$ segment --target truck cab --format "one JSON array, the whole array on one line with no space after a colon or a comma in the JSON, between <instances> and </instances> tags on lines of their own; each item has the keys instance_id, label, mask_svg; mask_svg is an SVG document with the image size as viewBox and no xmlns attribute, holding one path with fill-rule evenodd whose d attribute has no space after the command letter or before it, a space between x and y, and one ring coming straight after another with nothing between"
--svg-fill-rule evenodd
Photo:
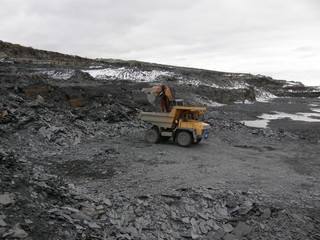
<instances>
[{"instance_id":1,"label":"truck cab","mask_svg":"<svg viewBox=\"0 0 320 240\"><path fill-rule=\"evenodd\" d=\"M209 128L210 128L209 124L202 122L203 120L204 122L204 112L202 111L189 111L189 110L184 112L178 122L178 126L176 127L176 131L181 130L185 130L191 132L195 141L200 142L202 138L207 138L209 135Z\"/></svg>"}]
</instances>

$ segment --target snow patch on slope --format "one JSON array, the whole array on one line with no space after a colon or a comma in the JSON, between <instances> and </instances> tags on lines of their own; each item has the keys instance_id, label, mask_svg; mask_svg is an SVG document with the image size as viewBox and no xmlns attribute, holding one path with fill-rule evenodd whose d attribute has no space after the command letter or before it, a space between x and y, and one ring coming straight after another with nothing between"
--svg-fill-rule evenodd
<instances>
[{"instance_id":1,"label":"snow patch on slope","mask_svg":"<svg viewBox=\"0 0 320 240\"><path fill-rule=\"evenodd\" d=\"M249 88L249 85L247 83L235 82L232 86L224 87L224 89L245 89Z\"/></svg>"},{"instance_id":2,"label":"snow patch on slope","mask_svg":"<svg viewBox=\"0 0 320 240\"><path fill-rule=\"evenodd\" d=\"M46 75L51 78L59 80L66 80L73 76L75 72L75 71L70 69L67 69L63 70L55 70L45 71L41 71L37 74Z\"/></svg>"},{"instance_id":3,"label":"snow patch on slope","mask_svg":"<svg viewBox=\"0 0 320 240\"><path fill-rule=\"evenodd\" d=\"M275 95L271 93L258 88L255 88L256 94L256 101L259 102L267 102L271 99L277 98L277 96L275 96Z\"/></svg>"},{"instance_id":4,"label":"snow patch on slope","mask_svg":"<svg viewBox=\"0 0 320 240\"><path fill-rule=\"evenodd\" d=\"M303 85L299 82L291 81L286 81L286 83L283 87L285 88L290 87L294 87L301 86Z\"/></svg>"},{"instance_id":5,"label":"snow patch on slope","mask_svg":"<svg viewBox=\"0 0 320 240\"><path fill-rule=\"evenodd\" d=\"M211 84L205 83L198 80L193 79L189 80L184 80L180 79L178 82L179 85L184 85L197 86L195 87L202 86L206 86L214 88L221 88L221 87L213 83ZM181 76L180 78L182 78Z\"/></svg>"},{"instance_id":6,"label":"snow patch on slope","mask_svg":"<svg viewBox=\"0 0 320 240\"><path fill-rule=\"evenodd\" d=\"M241 101L237 101L233 103L237 104L252 104L255 102L252 102L246 99L247 100Z\"/></svg>"},{"instance_id":7,"label":"snow patch on slope","mask_svg":"<svg viewBox=\"0 0 320 240\"><path fill-rule=\"evenodd\" d=\"M243 83L235 82L233 85L229 86L220 86L214 83L205 83L198 80L180 80L179 79L178 84L183 85L201 86L205 86L213 88L226 89L232 90L233 89L247 89L250 87L247 83Z\"/></svg>"},{"instance_id":8,"label":"snow patch on slope","mask_svg":"<svg viewBox=\"0 0 320 240\"><path fill-rule=\"evenodd\" d=\"M213 100L206 98L208 97L200 96L196 96L195 98L195 102L199 102L200 103L204 106L211 107L220 107L226 105L224 104L219 103L212 101Z\"/></svg>"},{"instance_id":9,"label":"snow patch on slope","mask_svg":"<svg viewBox=\"0 0 320 240\"><path fill-rule=\"evenodd\" d=\"M130 69L122 67L123 68L107 68L99 69L81 70L84 72L88 73L93 77L98 79L109 80L114 80L118 79L123 80L130 80L140 82L152 82L156 81L158 77L163 76L172 77L176 75L172 73L171 72L158 70L146 71L142 71L138 69Z\"/></svg>"},{"instance_id":10,"label":"snow patch on slope","mask_svg":"<svg viewBox=\"0 0 320 240\"><path fill-rule=\"evenodd\" d=\"M6 58L0 58L0 62L3 63L13 63L13 61L11 61Z\"/></svg>"},{"instance_id":11,"label":"snow patch on slope","mask_svg":"<svg viewBox=\"0 0 320 240\"><path fill-rule=\"evenodd\" d=\"M178 82L179 85L183 85L198 86L205 86L213 88L226 89L232 90L233 89L247 89L251 86L249 84L240 82L235 82L231 84L233 85L227 86L220 86L214 83L208 83L200 81L196 79L192 79L186 80L181 78L183 77L180 77L180 79Z\"/></svg>"}]
</instances>

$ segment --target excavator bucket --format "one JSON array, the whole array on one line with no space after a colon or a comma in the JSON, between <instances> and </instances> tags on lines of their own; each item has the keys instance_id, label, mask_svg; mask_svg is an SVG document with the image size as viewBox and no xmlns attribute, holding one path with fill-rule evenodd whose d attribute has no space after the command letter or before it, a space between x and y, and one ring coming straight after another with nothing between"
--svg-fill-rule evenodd
<instances>
[{"instance_id":1,"label":"excavator bucket","mask_svg":"<svg viewBox=\"0 0 320 240\"><path fill-rule=\"evenodd\" d=\"M134 101L138 103L147 105L152 104L154 104L157 99L156 88L152 87L154 88L144 88L140 91L139 92L135 92L133 93L133 97Z\"/></svg>"},{"instance_id":2,"label":"excavator bucket","mask_svg":"<svg viewBox=\"0 0 320 240\"><path fill-rule=\"evenodd\" d=\"M143 92L134 92L133 95L133 100L138 103L141 104L145 105L154 104L154 103L156 99L157 98L153 95L155 94Z\"/></svg>"}]
</instances>

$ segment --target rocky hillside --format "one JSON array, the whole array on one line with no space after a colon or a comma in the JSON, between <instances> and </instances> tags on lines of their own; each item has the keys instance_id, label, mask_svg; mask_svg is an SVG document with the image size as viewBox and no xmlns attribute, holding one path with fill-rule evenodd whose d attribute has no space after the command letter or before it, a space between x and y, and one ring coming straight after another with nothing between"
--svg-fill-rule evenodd
<instances>
[{"instance_id":1,"label":"rocky hillside","mask_svg":"<svg viewBox=\"0 0 320 240\"><path fill-rule=\"evenodd\" d=\"M65 62L81 62L85 61L85 59L77 56L72 56L55 52L46 51L42 50L38 50L31 47L25 47L18 44L15 44L4 42L0 40L0 58L4 59L8 58L14 61L18 61L20 62L24 61L29 62L36 61L34 62L48 61L52 61L56 63L60 61Z\"/></svg>"},{"instance_id":2,"label":"rocky hillside","mask_svg":"<svg viewBox=\"0 0 320 240\"><path fill-rule=\"evenodd\" d=\"M238 73L229 73L199 69L187 68L133 61L127 61L108 59L89 59L52 52L40 50L0 41L0 79L3 87L16 88L26 93L37 93L59 95L60 100L68 101L81 98L81 106L97 98L118 98L124 101L132 101L132 92L144 87L166 83L173 89L176 98L183 98L188 105L215 105L215 103L229 103L261 100L276 96L299 96L320 97L320 90L304 86L298 82L289 82L281 80L275 80L267 76Z\"/></svg>"}]
</instances>

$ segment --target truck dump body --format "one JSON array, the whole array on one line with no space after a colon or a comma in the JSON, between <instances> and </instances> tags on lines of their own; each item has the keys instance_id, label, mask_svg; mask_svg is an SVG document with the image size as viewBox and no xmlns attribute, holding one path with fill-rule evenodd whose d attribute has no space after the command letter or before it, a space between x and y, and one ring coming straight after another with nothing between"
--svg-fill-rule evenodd
<instances>
[{"instance_id":1,"label":"truck dump body","mask_svg":"<svg viewBox=\"0 0 320 240\"><path fill-rule=\"evenodd\" d=\"M137 117L144 121L163 128L171 128L173 127L174 119L174 114L173 116L171 111L171 113L163 113L145 112L141 112Z\"/></svg>"}]
</instances>

